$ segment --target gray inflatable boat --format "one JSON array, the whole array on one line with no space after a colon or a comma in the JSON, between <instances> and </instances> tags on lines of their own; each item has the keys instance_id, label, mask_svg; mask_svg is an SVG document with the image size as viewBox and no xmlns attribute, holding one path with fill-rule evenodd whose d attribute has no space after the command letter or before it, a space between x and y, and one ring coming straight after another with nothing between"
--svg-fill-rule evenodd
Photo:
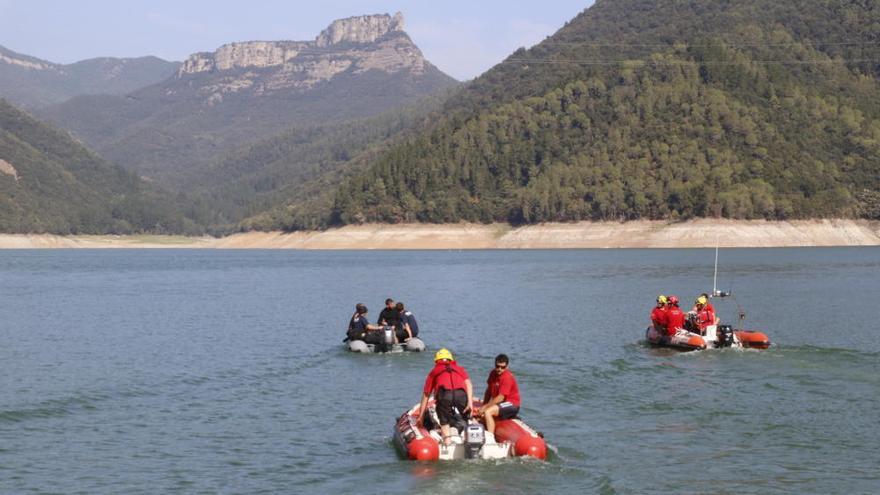
<instances>
[{"instance_id":1,"label":"gray inflatable boat","mask_svg":"<svg viewBox=\"0 0 880 495\"><path fill-rule=\"evenodd\" d=\"M384 339L384 343L368 343L362 340L352 340L345 343L349 351L361 353L388 353L411 352L421 352L427 349L423 341L416 337L411 338L407 342L399 343L394 343L394 331L392 327L386 327L382 332Z\"/></svg>"}]
</instances>

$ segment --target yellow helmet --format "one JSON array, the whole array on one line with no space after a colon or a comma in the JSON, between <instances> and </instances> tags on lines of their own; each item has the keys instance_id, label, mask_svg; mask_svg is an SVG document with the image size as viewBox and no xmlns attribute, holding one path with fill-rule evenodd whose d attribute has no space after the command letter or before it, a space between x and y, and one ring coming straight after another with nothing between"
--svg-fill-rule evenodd
<instances>
[{"instance_id":1,"label":"yellow helmet","mask_svg":"<svg viewBox=\"0 0 880 495\"><path fill-rule=\"evenodd\" d=\"M699 296L696 300L696 304L700 305L704 305L707 304L708 300L707 298L703 296Z\"/></svg>"},{"instance_id":2,"label":"yellow helmet","mask_svg":"<svg viewBox=\"0 0 880 495\"><path fill-rule=\"evenodd\" d=\"M657 296L657 303L664 304L668 303L667 302L667 300L666 296L661 294Z\"/></svg>"},{"instance_id":3,"label":"yellow helmet","mask_svg":"<svg viewBox=\"0 0 880 495\"><path fill-rule=\"evenodd\" d=\"M451 352L447 348L443 348L436 352L434 359L435 362L439 361L444 360L454 361L454 358Z\"/></svg>"}]
</instances>

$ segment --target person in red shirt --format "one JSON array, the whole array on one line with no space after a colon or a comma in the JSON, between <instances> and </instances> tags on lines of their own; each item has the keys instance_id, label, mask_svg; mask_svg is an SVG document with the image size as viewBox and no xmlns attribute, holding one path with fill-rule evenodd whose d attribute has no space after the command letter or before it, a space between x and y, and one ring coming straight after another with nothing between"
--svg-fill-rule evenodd
<instances>
[{"instance_id":1,"label":"person in red shirt","mask_svg":"<svg viewBox=\"0 0 880 495\"><path fill-rule=\"evenodd\" d=\"M435 398L436 410L440 425L444 445L449 445L451 441L449 426L454 420L456 415L453 408L457 408L459 413L463 414L473 408L473 387L467 371L456 363L452 354L449 350L442 348L435 355L435 366L426 378L419 410L418 424L422 426L428 401L432 393Z\"/></svg>"},{"instance_id":2,"label":"person in red shirt","mask_svg":"<svg viewBox=\"0 0 880 495\"><path fill-rule=\"evenodd\" d=\"M483 416L488 431L494 434L496 416L500 419L511 419L517 416L520 406L520 396L516 380L512 372L508 370L509 358L504 354L499 354L495 359L495 368L491 371L487 380L487 386L482 405L477 412L477 416Z\"/></svg>"},{"instance_id":3,"label":"person in red shirt","mask_svg":"<svg viewBox=\"0 0 880 495\"><path fill-rule=\"evenodd\" d=\"M673 295L668 297L668 301L666 315L666 334L668 338L675 335L677 330L685 328L685 314L681 310L679 306L679 299Z\"/></svg>"},{"instance_id":4,"label":"person in red shirt","mask_svg":"<svg viewBox=\"0 0 880 495\"><path fill-rule=\"evenodd\" d=\"M666 323L667 301L667 297L661 294L657 298L657 304L651 313L651 320L655 330L662 335L662 334L666 334Z\"/></svg>"}]
</instances>

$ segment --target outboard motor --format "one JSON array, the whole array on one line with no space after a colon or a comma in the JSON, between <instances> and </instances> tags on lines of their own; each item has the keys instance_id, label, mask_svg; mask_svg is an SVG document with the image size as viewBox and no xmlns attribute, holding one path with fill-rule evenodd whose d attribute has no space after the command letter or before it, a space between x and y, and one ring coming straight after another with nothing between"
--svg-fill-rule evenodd
<instances>
[{"instance_id":1,"label":"outboard motor","mask_svg":"<svg viewBox=\"0 0 880 495\"><path fill-rule=\"evenodd\" d=\"M717 329L717 347L721 348L730 347L734 344L734 332L732 326L728 325L719 325Z\"/></svg>"},{"instance_id":2,"label":"outboard motor","mask_svg":"<svg viewBox=\"0 0 880 495\"><path fill-rule=\"evenodd\" d=\"M485 443L485 430L482 424L478 423L472 423L467 426L465 436L465 456L469 459L480 458L480 453Z\"/></svg>"},{"instance_id":3,"label":"outboard motor","mask_svg":"<svg viewBox=\"0 0 880 495\"><path fill-rule=\"evenodd\" d=\"M395 332L394 327L390 326L384 326L382 332L383 330L383 339L384 337L383 343L387 346L393 346L395 337Z\"/></svg>"}]
</instances>

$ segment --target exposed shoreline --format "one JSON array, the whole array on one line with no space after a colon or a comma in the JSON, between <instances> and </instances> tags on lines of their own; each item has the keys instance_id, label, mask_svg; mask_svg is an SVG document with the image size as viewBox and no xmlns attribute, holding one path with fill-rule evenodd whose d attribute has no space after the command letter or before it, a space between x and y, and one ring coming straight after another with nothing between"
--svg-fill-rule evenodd
<instances>
[{"instance_id":1,"label":"exposed shoreline","mask_svg":"<svg viewBox=\"0 0 880 495\"><path fill-rule=\"evenodd\" d=\"M59 249L82 248L93 249L114 248L288 249L318 250L394 249L537 249L620 248L679 248L720 247L808 247L831 246L880 246L880 221L848 220L758 221L701 219L677 223L653 221L615 222L585 222L566 224L543 224L516 228L502 224L413 224L393 225L375 224L345 227L317 232L249 232L220 238L171 236L72 236L0 234L0 249Z\"/></svg>"}]
</instances>

